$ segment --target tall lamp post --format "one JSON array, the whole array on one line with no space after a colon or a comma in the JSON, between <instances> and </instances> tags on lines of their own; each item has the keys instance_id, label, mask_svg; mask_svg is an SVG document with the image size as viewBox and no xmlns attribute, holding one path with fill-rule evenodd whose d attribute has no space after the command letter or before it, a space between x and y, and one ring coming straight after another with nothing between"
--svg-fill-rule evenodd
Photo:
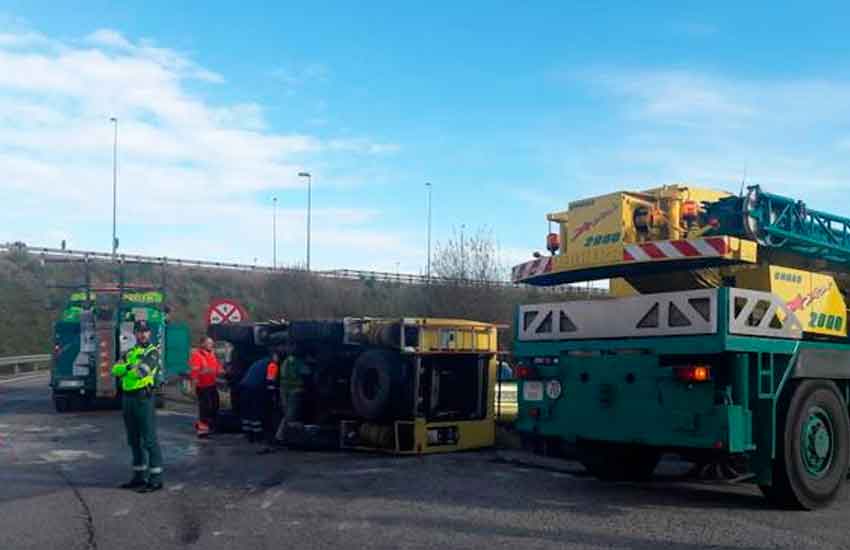
<instances>
[{"instance_id":1,"label":"tall lamp post","mask_svg":"<svg viewBox=\"0 0 850 550\"><path fill-rule=\"evenodd\" d=\"M273 200L273 267L276 271L277 265L277 239L276 226L277 204L277 197L274 197Z\"/></svg>"},{"instance_id":2,"label":"tall lamp post","mask_svg":"<svg viewBox=\"0 0 850 550\"><path fill-rule=\"evenodd\" d=\"M116 254L118 246L117 235L117 153L118 131L118 119L115 117L111 117L110 120L113 124L114 128L113 157L113 212L112 235L112 251L113 259Z\"/></svg>"},{"instance_id":3,"label":"tall lamp post","mask_svg":"<svg viewBox=\"0 0 850 550\"><path fill-rule=\"evenodd\" d=\"M311 235L311 183L312 177L309 172L299 172L297 176L307 178L308 185L307 218L307 253L306 257L307 271L310 271Z\"/></svg>"},{"instance_id":4,"label":"tall lamp post","mask_svg":"<svg viewBox=\"0 0 850 550\"><path fill-rule=\"evenodd\" d=\"M430 182L426 182L427 194L427 270L426 268L428 282L430 283L431 279L431 230L432 216L431 218L432 210L432 185Z\"/></svg>"}]
</instances>

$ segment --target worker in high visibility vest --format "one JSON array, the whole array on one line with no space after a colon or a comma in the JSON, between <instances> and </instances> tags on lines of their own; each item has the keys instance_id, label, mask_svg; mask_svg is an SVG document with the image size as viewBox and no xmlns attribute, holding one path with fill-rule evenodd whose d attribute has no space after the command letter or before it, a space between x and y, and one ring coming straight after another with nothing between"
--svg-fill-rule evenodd
<instances>
[{"instance_id":1,"label":"worker in high visibility vest","mask_svg":"<svg viewBox=\"0 0 850 550\"><path fill-rule=\"evenodd\" d=\"M242 401L240 408L240 415L242 423L242 429L250 443L260 443L263 439L263 431L264 401L266 389L266 382L267 368L272 357L264 357L251 364L239 384L240 401Z\"/></svg>"},{"instance_id":2,"label":"worker in high visibility vest","mask_svg":"<svg viewBox=\"0 0 850 550\"><path fill-rule=\"evenodd\" d=\"M212 338L206 336L201 339L199 348L193 351L189 359L190 377L194 383L199 409L199 417L195 425L197 436L206 437L211 431L215 431L215 424L219 410L219 396L217 384L222 368L214 352L214 342Z\"/></svg>"},{"instance_id":3,"label":"worker in high visibility vest","mask_svg":"<svg viewBox=\"0 0 850 550\"><path fill-rule=\"evenodd\" d=\"M266 368L266 378L264 403L263 426L266 444L270 446L275 445L275 436L281 420L280 385L280 374L281 354L278 352L273 352L270 360Z\"/></svg>"},{"instance_id":4,"label":"worker in high visibility vest","mask_svg":"<svg viewBox=\"0 0 850 550\"><path fill-rule=\"evenodd\" d=\"M146 321L137 321L134 325L136 344L126 355L123 361L116 363L111 373L121 381L123 415L128 443L132 451L133 473L132 479L120 487L143 493L158 491L163 487L162 476L163 468L162 455L157 436L155 412L155 397L153 391L158 383L160 371L160 355L158 347L150 343L151 331Z\"/></svg>"}]
</instances>

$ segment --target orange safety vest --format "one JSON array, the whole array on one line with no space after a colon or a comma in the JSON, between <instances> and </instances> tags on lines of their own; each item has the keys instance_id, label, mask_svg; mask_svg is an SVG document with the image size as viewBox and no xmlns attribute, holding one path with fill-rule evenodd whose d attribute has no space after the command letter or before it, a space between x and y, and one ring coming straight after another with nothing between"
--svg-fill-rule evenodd
<instances>
[{"instance_id":1,"label":"orange safety vest","mask_svg":"<svg viewBox=\"0 0 850 550\"><path fill-rule=\"evenodd\" d=\"M190 376L200 388L215 386L222 369L214 353L201 349L197 349L192 352L189 360L190 372Z\"/></svg>"},{"instance_id":2,"label":"orange safety vest","mask_svg":"<svg viewBox=\"0 0 850 550\"><path fill-rule=\"evenodd\" d=\"M277 382L278 382L279 366L275 361L270 361L266 368L266 376L267 388L271 389L275 389Z\"/></svg>"}]
</instances>

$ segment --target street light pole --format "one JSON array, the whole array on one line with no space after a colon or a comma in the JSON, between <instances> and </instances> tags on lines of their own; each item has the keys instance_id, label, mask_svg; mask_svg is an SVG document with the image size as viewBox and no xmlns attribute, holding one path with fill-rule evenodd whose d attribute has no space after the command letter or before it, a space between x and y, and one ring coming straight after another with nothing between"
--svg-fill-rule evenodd
<instances>
[{"instance_id":1,"label":"street light pole","mask_svg":"<svg viewBox=\"0 0 850 550\"><path fill-rule=\"evenodd\" d=\"M432 210L432 185L430 182L426 182L427 192L427 271L427 279L430 284L431 277L431 224L432 216L431 218Z\"/></svg>"},{"instance_id":2,"label":"street light pole","mask_svg":"<svg viewBox=\"0 0 850 550\"><path fill-rule=\"evenodd\" d=\"M308 273L311 269L310 265L311 243L311 185L312 177L309 172L299 172L297 176L307 178L308 186L307 221L307 255L306 257L307 269Z\"/></svg>"},{"instance_id":3,"label":"street light pole","mask_svg":"<svg viewBox=\"0 0 850 550\"><path fill-rule=\"evenodd\" d=\"M276 226L277 204L277 199L275 196L273 199L273 266L276 271L277 268L277 239Z\"/></svg>"},{"instance_id":4,"label":"street light pole","mask_svg":"<svg viewBox=\"0 0 850 550\"><path fill-rule=\"evenodd\" d=\"M110 120L114 126L113 160L113 212L112 235L112 252L113 260L117 252L117 170L117 152L118 130L118 119L115 117L111 117Z\"/></svg>"}]
</instances>

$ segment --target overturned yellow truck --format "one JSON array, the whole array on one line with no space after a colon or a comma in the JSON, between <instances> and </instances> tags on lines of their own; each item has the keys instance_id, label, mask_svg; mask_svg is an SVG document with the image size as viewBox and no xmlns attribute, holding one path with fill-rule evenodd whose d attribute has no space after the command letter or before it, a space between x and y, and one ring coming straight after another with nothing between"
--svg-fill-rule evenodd
<instances>
[{"instance_id":1,"label":"overturned yellow truck","mask_svg":"<svg viewBox=\"0 0 850 550\"><path fill-rule=\"evenodd\" d=\"M281 370L281 393L286 415L282 435L286 443L294 447L359 449L402 454L419 454L474 449L492 446L495 438L495 413L498 345L496 325L465 320L428 318L352 318L330 320L292 320L282 322L211 326L209 332L214 339L228 341L233 348L229 361L235 371L274 351L285 357Z\"/></svg>"}]
</instances>

